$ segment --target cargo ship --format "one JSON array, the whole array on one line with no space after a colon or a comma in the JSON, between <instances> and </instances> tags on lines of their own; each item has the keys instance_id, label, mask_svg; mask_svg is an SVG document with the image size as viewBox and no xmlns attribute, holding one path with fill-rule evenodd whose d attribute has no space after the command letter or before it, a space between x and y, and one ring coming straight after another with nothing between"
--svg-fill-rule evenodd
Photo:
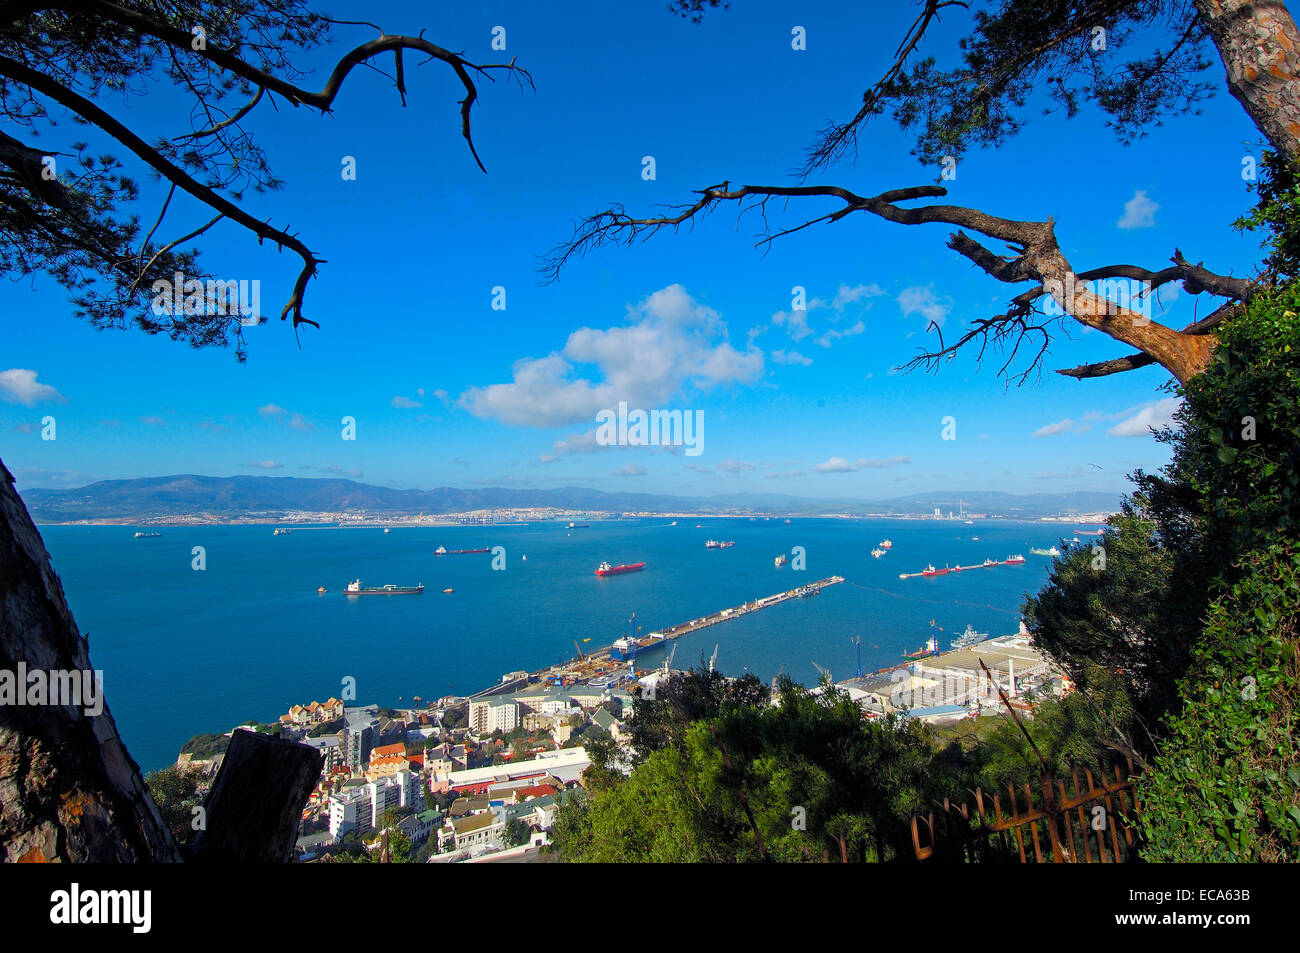
<instances>
[{"instance_id":1,"label":"cargo ship","mask_svg":"<svg viewBox=\"0 0 1300 953\"><path fill-rule=\"evenodd\" d=\"M569 522L568 529L583 528L589 528L589 524L585 523L581 523Z\"/></svg>"},{"instance_id":2,"label":"cargo ship","mask_svg":"<svg viewBox=\"0 0 1300 953\"><path fill-rule=\"evenodd\" d=\"M605 576L621 574L643 570L646 564L644 561L632 564L612 565L606 561L600 564L595 571L595 575L600 576Z\"/></svg>"},{"instance_id":3,"label":"cargo ship","mask_svg":"<svg viewBox=\"0 0 1300 953\"><path fill-rule=\"evenodd\" d=\"M880 558L884 556L886 551L880 548L876 548L871 550L871 556L874 558Z\"/></svg>"},{"instance_id":4,"label":"cargo ship","mask_svg":"<svg viewBox=\"0 0 1300 953\"><path fill-rule=\"evenodd\" d=\"M471 554L488 553L492 550L486 547L480 548L452 550L447 550L444 546L440 546L434 551L434 555L440 556L445 555Z\"/></svg>"},{"instance_id":5,"label":"cargo ship","mask_svg":"<svg viewBox=\"0 0 1300 953\"><path fill-rule=\"evenodd\" d=\"M1053 546L1049 548L1031 548L1030 551L1031 555L1056 557L1061 555L1060 551L1057 547Z\"/></svg>"},{"instance_id":6,"label":"cargo ship","mask_svg":"<svg viewBox=\"0 0 1300 953\"><path fill-rule=\"evenodd\" d=\"M369 594L393 595L398 594L421 594L424 588L422 583L414 587L406 586L399 586L391 584L379 587L363 587L359 579L347 584L344 594L350 596Z\"/></svg>"},{"instance_id":7,"label":"cargo ship","mask_svg":"<svg viewBox=\"0 0 1300 953\"><path fill-rule=\"evenodd\" d=\"M951 572L951 569L947 567L941 569L937 569L933 564L927 564L927 567L922 571L921 575L924 577L932 577L947 574Z\"/></svg>"},{"instance_id":8,"label":"cargo ship","mask_svg":"<svg viewBox=\"0 0 1300 953\"><path fill-rule=\"evenodd\" d=\"M148 538L161 537L161 532L136 532L133 538Z\"/></svg>"},{"instance_id":9,"label":"cargo ship","mask_svg":"<svg viewBox=\"0 0 1300 953\"><path fill-rule=\"evenodd\" d=\"M788 556L782 554L775 557L774 562L775 568L780 568L788 562Z\"/></svg>"},{"instance_id":10,"label":"cargo ship","mask_svg":"<svg viewBox=\"0 0 1300 953\"><path fill-rule=\"evenodd\" d=\"M1022 564L1026 562L1025 556L1019 554L1011 555L1003 562L1007 565L1013 565Z\"/></svg>"},{"instance_id":11,"label":"cargo ship","mask_svg":"<svg viewBox=\"0 0 1300 953\"><path fill-rule=\"evenodd\" d=\"M941 655L936 636L932 636L923 647L919 648L916 652L908 653L903 653L902 658L910 660L917 660L928 657Z\"/></svg>"},{"instance_id":12,"label":"cargo ship","mask_svg":"<svg viewBox=\"0 0 1300 953\"><path fill-rule=\"evenodd\" d=\"M888 539L885 539L878 543L878 548L884 550L888 550L892 548L892 541Z\"/></svg>"},{"instance_id":13,"label":"cargo ship","mask_svg":"<svg viewBox=\"0 0 1300 953\"><path fill-rule=\"evenodd\" d=\"M288 528L275 528L273 531L273 536L288 535L293 531Z\"/></svg>"},{"instance_id":14,"label":"cargo ship","mask_svg":"<svg viewBox=\"0 0 1300 953\"><path fill-rule=\"evenodd\" d=\"M631 629L630 634L615 641L611 647L610 658L616 661L631 661L641 654L657 646L665 644L666 638L662 632L653 632L643 637L638 635L639 628L636 624L635 612L629 622Z\"/></svg>"},{"instance_id":15,"label":"cargo ship","mask_svg":"<svg viewBox=\"0 0 1300 953\"><path fill-rule=\"evenodd\" d=\"M726 541L712 540L713 539L706 541L705 545L706 549L714 549L729 548L735 545L735 541Z\"/></svg>"}]
</instances>

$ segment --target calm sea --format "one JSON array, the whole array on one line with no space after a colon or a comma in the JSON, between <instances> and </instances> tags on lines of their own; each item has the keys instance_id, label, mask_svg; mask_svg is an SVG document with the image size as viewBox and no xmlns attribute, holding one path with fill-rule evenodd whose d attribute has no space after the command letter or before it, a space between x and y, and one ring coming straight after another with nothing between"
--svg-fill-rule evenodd
<instances>
[{"instance_id":1,"label":"calm sea","mask_svg":"<svg viewBox=\"0 0 1300 953\"><path fill-rule=\"evenodd\" d=\"M633 611L645 633L836 573L848 580L813 598L790 601L679 639L674 668L685 668L717 652L717 667L731 675L750 671L767 681L781 671L808 685L817 682L816 661L841 680L857 669L855 637L861 635L864 672L894 663L928 639L931 618L941 627L944 646L968 624L997 636L1017 631L1022 596L1045 582L1050 559L1029 555L1029 547L1057 544L1061 526L998 521L804 520L650 519L599 523L569 531L565 522L488 528L296 528L290 535L272 536L272 527L163 527L161 538L134 539L134 527L41 527L78 625L89 636L92 664L104 671L107 700L129 749L145 771L167 765L193 733L223 731L249 719L272 722L292 705L339 695L344 677L356 678L358 702L393 705L480 690L513 669L536 669L574 655L574 641L591 649L625 634ZM1005 557L1022 552L1027 565L900 581L898 573ZM424 583L422 596L347 598L339 592L355 576L367 585ZM438 544L451 549L505 546L506 571L492 571L490 554L434 557ZM599 562L648 562L643 572L602 579L593 574ZM775 569L774 556L805 548L807 570ZM886 536L895 543L886 558L872 559L868 551ZM707 538L735 539L732 549L705 550ZM191 569L195 545L205 547L206 570ZM664 648L637 660L647 668L662 662Z\"/></svg>"}]
</instances>

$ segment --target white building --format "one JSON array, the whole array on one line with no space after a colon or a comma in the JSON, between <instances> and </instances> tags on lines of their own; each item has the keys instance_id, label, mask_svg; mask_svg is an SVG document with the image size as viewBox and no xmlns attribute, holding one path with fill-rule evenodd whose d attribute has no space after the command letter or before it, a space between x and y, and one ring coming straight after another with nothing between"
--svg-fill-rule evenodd
<instances>
[{"instance_id":1,"label":"white building","mask_svg":"<svg viewBox=\"0 0 1300 953\"><path fill-rule=\"evenodd\" d=\"M364 833L374 828L377 821L382 821L385 811L402 807L410 807L418 811L424 806L419 775L408 771L401 771L392 776L373 782L348 788L329 798L329 827L331 834L336 840L353 828Z\"/></svg>"},{"instance_id":2,"label":"white building","mask_svg":"<svg viewBox=\"0 0 1300 953\"><path fill-rule=\"evenodd\" d=\"M489 698L479 701L472 701L469 706L468 721L470 729L477 736L489 735L496 730L508 733L520 726L519 705L513 698Z\"/></svg>"}]
</instances>

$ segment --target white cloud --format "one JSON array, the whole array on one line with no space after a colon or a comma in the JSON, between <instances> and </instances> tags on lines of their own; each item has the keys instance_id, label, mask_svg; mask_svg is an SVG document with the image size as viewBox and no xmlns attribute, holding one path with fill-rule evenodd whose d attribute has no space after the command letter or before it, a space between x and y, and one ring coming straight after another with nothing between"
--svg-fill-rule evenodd
<instances>
[{"instance_id":1,"label":"white cloud","mask_svg":"<svg viewBox=\"0 0 1300 953\"><path fill-rule=\"evenodd\" d=\"M1109 436L1122 437L1136 437L1149 436L1151 428L1159 429L1176 426L1172 415L1182 404L1181 398L1170 397L1142 406L1134 415L1120 422L1108 431Z\"/></svg>"},{"instance_id":2,"label":"white cloud","mask_svg":"<svg viewBox=\"0 0 1300 953\"><path fill-rule=\"evenodd\" d=\"M0 399L10 403L18 403L30 407L41 401L51 401L66 403L66 399L52 386L37 381L38 372L34 370L13 368L0 372Z\"/></svg>"},{"instance_id":3,"label":"white cloud","mask_svg":"<svg viewBox=\"0 0 1300 953\"><path fill-rule=\"evenodd\" d=\"M270 470L282 468L284 464L271 460L265 460L263 461L250 462L244 465L253 468Z\"/></svg>"},{"instance_id":4,"label":"white cloud","mask_svg":"<svg viewBox=\"0 0 1300 953\"><path fill-rule=\"evenodd\" d=\"M580 434L571 434L566 437L553 442L552 447L556 454L561 455L596 452L604 448L596 442L596 431L592 429Z\"/></svg>"},{"instance_id":5,"label":"white cloud","mask_svg":"<svg viewBox=\"0 0 1300 953\"><path fill-rule=\"evenodd\" d=\"M1155 225L1155 214L1161 206L1149 198L1146 190L1137 190L1131 199L1125 203L1123 216L1117 222L1118 228L1126 230L1151 227Z\"/></svg>"},{"instance_id":6,"label":"white cloud","mask_svg":"<svg viewBox=\"0 0 1300 953\"><path fill-rule=\"evenodd\" d=\"M781 365L794 365L809 366L813 361L809 358L797 351L791 350L781 349L769 352L769 356L774 363Z\"/></svg>"},{"instance_id":7,"label":"white cloud","mask_svg":"<svg viewBox=\"0 0 1300 953\"><path fill-rule=\"evenodd\" d=\"M872 298L884 295L884 290L878 285L874 283L870 285L859 285L851 287L841 284L830 306L837 311L842 311L847 305Z\"/></svg>"},{"instance_id":8,"label":"white cloud","mask_svg":"<svg viewBox=\"0 0 1300 953\"><path fill-rule=\"evenodd\" d=\"M696 302L680 284L674 284L656 292L628 310L628 324L607 329L579 328L570 335L562 351L540 358L524 358L514 363L511 382L468 388L458 402L475 415L517 426L556 427L594 418L599 409L615 408L623 400L632 408L649 409L662 407L688 383L704 389L716 385L754 382L762 375L764 354L752 347L740 352L726 338L726 327L717 312ZM578 376L581 365L592 365L599 376Z\"/></svg>"},{"instance_id":9,"label":"white cloud","mask_svg":"<svg viewBox=\"0 0 1300 953\"><path fill-rule=\"evenodd\" d=\"M904 289L896 299L904 318L919 314L926 320L926 326L934 325L942 328L951 309L951 301L939 298L936 294L932 285L926 286L912 286Z\"/></svg>"},{"instance_id":10,"label":"white cloud","mask_svg":"<svg viewBox=\"0 0 1300 953\"><path fill-rule=\"evenodd\" d=\"M829 318L833 323L843 317L845 309L851 305L862 304L861 311L870 307L870 299L884 295L884 290L874 283L870 285L861 284L853 286L841 284L832 300L828 302L820 297L815 297L807 301L805 310L776 312L772 317L772 324L784 327L791 339L797 343L814 333L808 322L808 313L819 310L830 310L835 313ZM851 328L844 331L828 331L816 340L823 347L829 347L835 339L861 334L866 327L859 321Z\"/></svg>"},{"instance_id":11,"label":"white cloud","mask_svg":"<svg viewBox=\"0 0 1300 953\"><path fill-rule=\"evenodd\" d=\"M395 408L408 409L424 407L423 403L402 395L395 395L392 399L391 405ZM423 392L421 388L420 393L422 397Z\"/></svg>"},{"instance_id":12,"label":"white cloud","mask_svg":"<svg viewBox=\"0 0 1300 953\"><path fill-rule=\"evenodd\" d=\"M1043 426L1033 433L1031 437L1038 438L1048 436L1056 435L1070 431L1074 424L1073 419L1068 418L1062 421Z\"/></svg>"},{"instance_id":13,"label":"white cloud","mask_svg":"<svg viewBox=\"0 0 1300 953\"><path fill-rule=\"evenodd\" d=\"M807 322L807 310L798 310L789 312L784 311L773 314L772 323L776 325L785 327L788 334L793 341L797 342L813 333ZM818 301L814 300L809 306L815 305Z\"/></svg>"},{"instance_id":14,"label":"white cloud","mask_svg":"<svg viewBox=\"0 0 1300 953\"><path fill-rule=\"evenodd\" d=\"M717 464L717 471L733 474L737 474L755 469L755 465L751 463L733 458L729 458Z\"/></svg>"},{"instance_id":15,"label":"white cloud","mask_svg":"<svg viewBox=\"0 0 1300 953\"><path fill-rule=\"evenodd\" d=\"M829 330L815 341L816 343L824 348L829 348L834 340L845 337L850 337L862 334L865 330L865 325L863 321L859 320L855 324L848 328L843 330L833 329Z\"/></svg>"},{"instance_id":16,"label":"white cloud","mask_svg":"<svg viewBox=\"0 0 1300 953\"><path fill-rule=\"evenodd\" d=\"M864 469L877 469L893 467L910 463L910 458L902 455L885 459L875 459L861 458L852 462L842 457L833 457L812 467L818 472L828 473L851 472Z\"/></svg>"},{"instance_id":17,"label":"white cloud","mask_svg":"<svg viewBox=\"0 0 1300 953\"><path fill-rule=\"evenodd\" d=\"M632 463L624 466L613 472L613 476L638 476L645 475L647 471L644 467L639 464Z\"/></svg>"},{"instance_id":18,"label":"white cloud","mask_svg":"<svg viewBox=\"0 0 1300 953\"><path fill-rule=\"evenodd\" d=\"M291 428L299 431L306 432L315 431L315 425L305 419L301 413L291 412L280 406L272 403L258 408L258 413L268 419L279 420Z\"/></svg>"}]
</instances>

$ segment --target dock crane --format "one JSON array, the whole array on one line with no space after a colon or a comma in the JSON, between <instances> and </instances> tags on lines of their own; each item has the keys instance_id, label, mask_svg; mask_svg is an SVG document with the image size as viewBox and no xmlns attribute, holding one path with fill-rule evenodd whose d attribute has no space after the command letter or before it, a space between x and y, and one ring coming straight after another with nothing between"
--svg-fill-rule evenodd
<instances>
[{"instance_id":1,"label":"dock crane","mask_svg":"<svg viewBox=\"0 0 1300 953\"><path fill-rule=\"evenodd\" d=\"M663 672L666 677L669 674L672 662L675 656L678 645L675 643L672 647L669 654L664 663Z\"/></svg>"},{"instance_id":2,"label":"dock crane","mask_svg":"<svg viewBox=\"0 0 1300 953\"><path fill-rule=\"evenodd\" d=\"M580 662L585 661L585 657L581 649L578 644L576 638L573 643L577 652L578 658Z\"/></svg>"},{"instance_id":3,"label":"dock crane","mask_svg":"<svg viewBox=\"0 0 1300 953\"><path fill-rule=\"evenodd\" d=\"M831 678L831 674L829 670L814 660L812 664L822 675L829 679Z\"/></svg>"},{"instance_id":4,"label":"dock crane","mask_svg":"<svg viewBox=\"0 0 1300 953\"><path fill-rule=\"evenodd\" d=\"M709 672L713 673L718 653L719 644L715 644L715 648L712 656L709 662Z\"/></svg>"}]
</instances>

